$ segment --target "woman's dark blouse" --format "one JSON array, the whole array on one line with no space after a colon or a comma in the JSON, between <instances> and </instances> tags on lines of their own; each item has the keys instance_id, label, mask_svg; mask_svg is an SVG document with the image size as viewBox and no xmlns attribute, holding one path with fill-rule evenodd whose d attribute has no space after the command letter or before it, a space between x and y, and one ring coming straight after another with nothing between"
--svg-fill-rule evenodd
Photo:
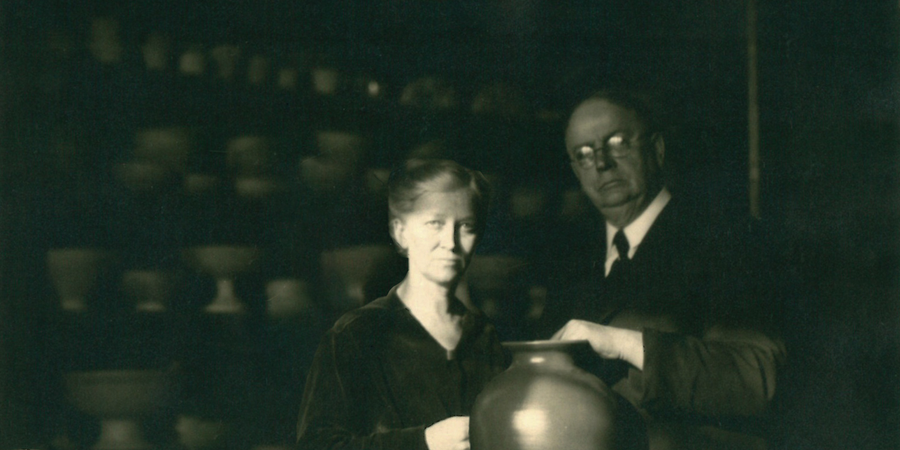
<instances>
[{"instance_id":1,"label":"woman's dark blouse","mask_svg":"<svg viewBox=\"0 0 900 450\"><path fill-rule=\"evenodd\" d=\"M317 450L328 449L427 449L424 432L425 428L448 417L469 415L476 397L488 381L507 367L508 359L493 328L480 313L467 312L462 319L462 339L452 354L434 340L398 298L395 287L389 294L342 316L325 336L318 349L305 388L298 425L298 442L301 449Z\"/></svg>"}]
</instances>

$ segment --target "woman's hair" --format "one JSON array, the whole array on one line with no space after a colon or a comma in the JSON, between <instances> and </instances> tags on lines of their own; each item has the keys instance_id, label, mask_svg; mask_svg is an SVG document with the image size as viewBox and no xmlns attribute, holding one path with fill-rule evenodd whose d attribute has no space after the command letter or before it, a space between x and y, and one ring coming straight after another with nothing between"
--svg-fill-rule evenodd
<instances>
[{"instance_id":1,"label":"woman's hair","mask_svg":"<svg viewBox=\"0 0 900 450\"><path fill-rule=\"evenodd\" d=\"M491 191L489 183L481 172L464 167L452 160L426 159L412 159L407 161L391 173L388 183L389 220L392 221L415 211L417 207L416 202L424 194L430 192L449 192L461 189L467 190L472 196L476 217L476 225L479 232L483 229L489 206Z\"/></svg>"}]
</instances>

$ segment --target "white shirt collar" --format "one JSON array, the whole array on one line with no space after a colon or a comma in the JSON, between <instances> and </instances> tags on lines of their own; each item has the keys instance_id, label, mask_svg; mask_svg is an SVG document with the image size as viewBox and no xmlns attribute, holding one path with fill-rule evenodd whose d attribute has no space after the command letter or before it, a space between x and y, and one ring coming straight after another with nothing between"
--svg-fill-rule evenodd
<instances>
[{"instance_id":1,"label":"white shirt collar","mask_svg":"<svg viewBox=\"0 0 900 450\"><path fill-rule=\"evenodd\" d=\"M629 243L629 258L633 257L638 247L661 212L671 199L671 193L664 187L638 218L631 223L624 227L623 231ZM606 222L606 229L607 250L606 257L606 275L610 271L612 264L619 256L616 248L612 243L614 236L619 229Z\"/></svg>"}]
</instances>

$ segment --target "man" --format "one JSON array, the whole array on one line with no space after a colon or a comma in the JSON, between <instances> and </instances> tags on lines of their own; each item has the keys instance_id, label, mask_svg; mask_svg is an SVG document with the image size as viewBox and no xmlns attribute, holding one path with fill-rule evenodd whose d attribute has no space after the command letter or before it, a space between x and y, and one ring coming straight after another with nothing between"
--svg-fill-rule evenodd
<instances>
[{"instance_id":1,"label":"man","mask_svg":"<svg viewBox=\"0 0 900 450\"><path fill-rule=\"evenodd\" d=\"M589 236L585 243L598 240L600 249L582 277L587 280L558 291L556 318L569 320L552 337L563 340L588 340L602 361L597 373L641 412L645 420L651 449L699 448L766 448L766 423L776 386L776 376L785 356L784 346L772 331L771 318L778 313L779 276L766 256L768 250L752 238L753 223L715 224L698 208L671 194L664 182L665 140L646 106L634 97L618 92L601 92L583 101L572 112L565 135L567 152L581 188L599 212L604 222L596 236Z\"/></svg>"}]
</instances>

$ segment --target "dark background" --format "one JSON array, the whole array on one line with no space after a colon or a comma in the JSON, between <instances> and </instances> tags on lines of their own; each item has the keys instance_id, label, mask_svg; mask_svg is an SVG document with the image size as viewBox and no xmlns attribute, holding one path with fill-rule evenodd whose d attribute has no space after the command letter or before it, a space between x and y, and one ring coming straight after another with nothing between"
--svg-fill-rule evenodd
<instances>
[{"instance_id":1,"label":"dark background","mask_svg":"<svg viewBox=\"0 0 900 450\"><path fill-rule=\"evenodd\" d=\"M57 375L66 368L115 364L104 352L131 354L128 346L173 330L172 322L144 323L136 335L127 319L60 319L44 271L44 254L51 247L121 239L121 227L152 236L156 230L175 228L174 220L136 220L119 211L132 204L103 177L139 127L171 119L198 124L221 134L231 126L279 134L286 143L284 172L295 176L296 158L309 153L305 131L321 123L361 117L379 130L370 164L396 161L399 150L432 136L449 135L462 150L453 156L486 172L549 192L575 187L562 156L562 119L572 99L605 85L631 86L652 93L670 127L667 156L676 174L676 193L704 198L718 214L739 214L747 212L747 4L734 1L471 1L195 2L163 1L138 3L37 1L8 1L0 5L0 133L0 220L0 448L48 447L59 432L87 420L65 413ZM761 130L761 218L775 228L805 288L788 318L795 338L791 361L800 378L786 380L785 448L884 449L900 446L900 310L900 232L898 136L898 3L886 1L758 1L759 95ZM136 47L150 31L165 31L177 43L234 43L281 61L300 54L301 69L327 64L347 73L364 73L383 81L385 99L378 103L318 99L312 94L156 85L127 58L114 69L91 64L84 45L94 17L115 17L126 46ZM395 105L404 85L426 74L446 78L468 100L485 84L502 81L519 88L525 113L515 118L475 118L463 108L450 117L411 113ZM183 352L184 342L199 339L243 345L257 341L280 348L301 337L313 349L316 331L280 331L263 325L243 327L187 322L189 334L153 344ZM72 134L87 150L69 162L76 189L69 186L52 152L55 137ZM340 239L385 240L387 235L359 238L370 222L360 221L304 236L310 241ZM68 355L66 341L107 341L111 335L133 336L96 354ZM526 252L519 235L496 232L484 241L489 251ZM249 352L262 367L277 367L295 353L262 350ZM263 425L258 440L241 444L283 443L293 430L273 431ZM286 412L303 381L294 379L278 407ZM239 210L247 205L225 202L202 219ZM281 411L269 419L288 428L293 418ZM251 403L278 387L243 393ZM294 204L301 215L316 213L315 205ZM259 223L238 224L254 236ZM298 373L287 371L278 381L288 383ZM179 100L158 101L174 91ZM278 242L286 236L274 233L266 238ZM178 239L202 239L185 232Z\"/></svg>"}]
</instances>

